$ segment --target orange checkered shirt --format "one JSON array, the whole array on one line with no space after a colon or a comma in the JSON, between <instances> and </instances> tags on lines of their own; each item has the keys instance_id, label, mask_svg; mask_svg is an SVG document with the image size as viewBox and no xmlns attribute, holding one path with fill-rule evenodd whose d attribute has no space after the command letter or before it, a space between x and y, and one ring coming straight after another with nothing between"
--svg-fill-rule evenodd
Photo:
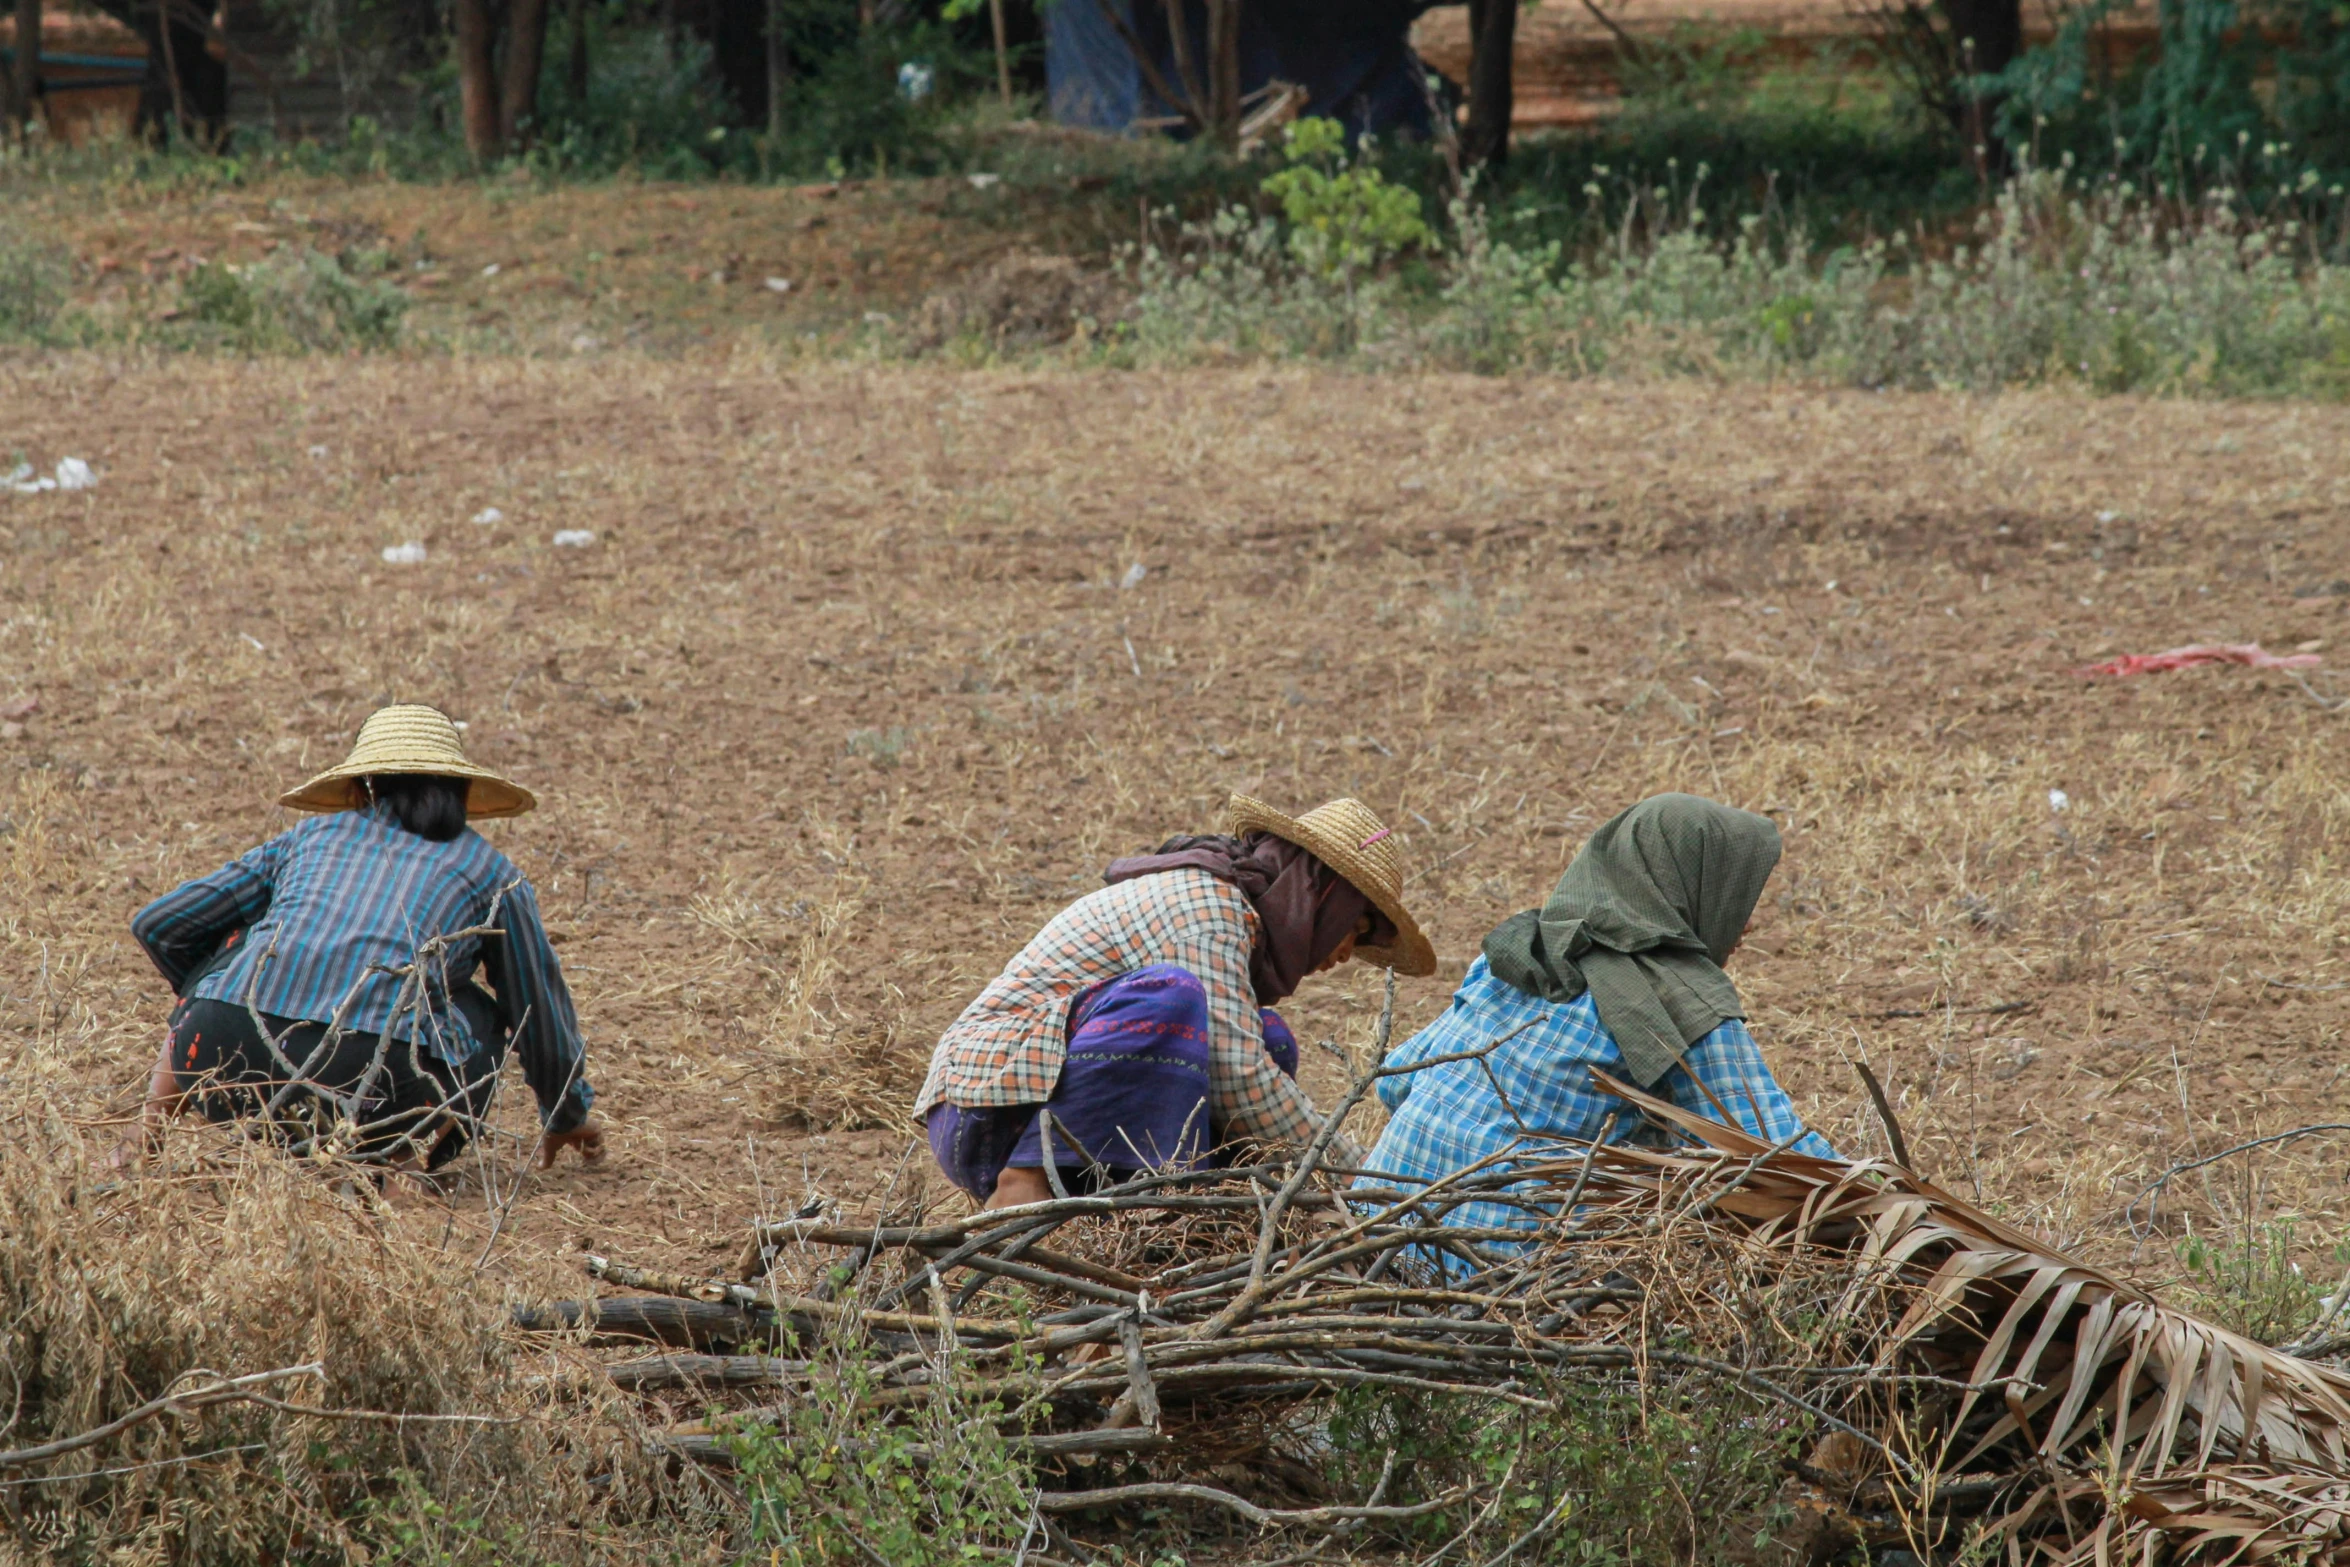
<instances>
[{"instance_id":1,"label":"orange checkered shirt","mask_svg":"<svg viewBox=\"0 0 2350 1567\"><path fill-rule=\"evenodd\" d=\"M1102 981L1154 964L1173 964L1198 976L1207 995L1210 1038L1210 1109L1222 1137L1304 1145L1320 1120L1304 1090L1276 1067L1266 1050L1248 967L1259 918L1242 893L1202 870L1183 869L1144 876L1098 889L1063 909L1030 941L942 1035L914 1114L920 1118L942 1101L973 1109L1043 1103L1054 1092L1066 1060L1069 1010L1075 995ZM1343 1142L1332 1154L1345 1163L1354 1145Z\"/></svg>"}]
</instances>

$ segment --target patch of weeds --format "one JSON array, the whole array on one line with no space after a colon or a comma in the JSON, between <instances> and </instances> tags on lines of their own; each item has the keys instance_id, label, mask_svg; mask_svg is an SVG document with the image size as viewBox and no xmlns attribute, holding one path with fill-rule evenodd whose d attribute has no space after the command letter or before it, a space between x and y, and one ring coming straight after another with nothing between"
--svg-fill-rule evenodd
<instances>
[{"instance_id":1,"label":"patch of weeds","mask_svg":"<svg viewBox=\"0 0 2350 1567\"><path fill-rule=\"evenodd\" d=\"M516 1517L498 1518L489 1507L469 1497L442 1498L415 1472L403 1469L392 1476L389 1492L367 1498L362 1504L352 1532L367 1545L367 1559L376 1567L500 1567L536 1559L527 1527Z\"/></svg>"},{"instance_id":2,"label":"patch of weeds","mask_svg":"<svg viewBox=\"0 0 2350 1567\"><path fill-rule=\"evenodd\" d=\"M61 248L20 238L6 230L0 230L0 342L15 341L42 343L52 342L68 300L69 258Z\"/></svg>"},{"instance_id":3,"label":"patch of weeds","mask_svg":"<svg viewBox=\"0 0 2350 1567\"><path fill-rule=\"evenodd\" d=\"M1022 1539L1036 1482L999 1430L1003 1407L957 1393L944 1367L936 1381L939 1397L887 1411L873 1407L877 1371L871 1352L852 1337L819 1342L812 1353L828 1374L810 1377L806 1395L786 1402L771 1422L743 1419L726 1432L724 1441L735 1457L758 1558L778 1567L832 1567L851 1562L887 1562L892 1567L955 1567L1008 1554Z\"/></svg>"},{"instance_id":4,"label":"patch of weeds","mask_svg":"<svg viewBox=\"0 0 2350 1567\"><path fill-rule=\"evenodd\" d=\"M209 262L197 267L183 280L174 323L187 346L219 346L246 352L279 352L392 347L399 339L408 300L393 284L359 275L368 263L354 258L359 271L336 257L306 248L281 250L262 262L244 266Z\"/></svg>"},{"instance_id":5,"label":"patch of weeds","mask_svg":"<svg viewBox=\"0 0 2350 1567\"><path fill-rule=\"evenodd\" d=\"M848 754L869 759L878 767L893 768L899 764L912 743L913 731L904 725L893 725L886 728L869 728L854 730L847 736L846 747Z\"/></svg>"},{"instance_id":6,"label":"patch of weeds","mask_svg":"<svg viewBox=\"0 0 2350 1567\"><path fill-rule=\"evenodd\" d=\"M1363 1388L1339 1395L1329 1423L1334 1487L1348 1495L1367 1494L1393 1456L1387 1501L1398 1504L1426 1503L1461 1488L1460 1504L1387 1526L1396 1546L1421 1548L1450 1540L1472 1560L1511 1546L1527 1561L1629 1566L1743 1559L1767 1548L1791 1515L1777 1499L1789 1461L1801 1451L1811 1432L1785 1411L1717 1387L1651 1387L1647 1393L1576 1383L1553 1387L1550 1407L1539 1412L1462 1397Z\"/></svg>"},{"instance_id":7,"label":"patch of weeds","mask_svg":"<svg viewBox=\"0 0 2350 1567\"><path fill-rule=\"evenodd\" d=\"M2289 1219L2251 1226L2236 1240L2189 1236L2178 1244L2177 1255L2188 1275L2179 1290L2192 1311L2265 1345L2289 1343L2315 1321L2321 1309L2321 1286L2307 1278L2294 1260L2296 1228ZM2337 1269L2350 1263L2350 1241L2336 1245L2331 1256Z\"/></svg>"},{"instance_id":8,"label":"patch of weeds","mask_svg":"<svg viewBox=\"0 0 2350 1567\"><path fill-rule=\"evenodd\" d=\"M1481 593L1476 583L1464 571L1454 588L1438 590L1425 613L1433 628L1457 640L1476 640L1496 630L1499 621L1515 616L1522 607L1522 594L1507 590L1491 596Z\"/></svg>"},{"instance_id":9,"label":"patch of weeds","mask_svg":"<svg viewBox=\"0 0 2350 1567\"><path fill-rule=\"evenodd\" d=\"M2117 181L2086 185L2061 171L2029 171L2005 185L1954 250L1927 254L1901 238L1821 249L1802 224L1746 215L1726 238L1710 205L1711 171L1704 166L1644 190L1604 170L1584 188L1596 233L1602 213L1620 213L1604 245L1570 257L1559 242L1511 242L1479 203L1455 203L1449 239L1363 266L1306 265L1298 244L1346 247L1237 204L1138 254L1132 324L1121 340L1135 359L1166 363L1258 358L1344 358L1375 367L1768 377L1925 389L2067 384L2097 391L2200 395L2342 394L2350 353L2350 267L2312 259L2295 224L2257 221L2227 192L2184 212Z\"/></svg>"}]
</instances>

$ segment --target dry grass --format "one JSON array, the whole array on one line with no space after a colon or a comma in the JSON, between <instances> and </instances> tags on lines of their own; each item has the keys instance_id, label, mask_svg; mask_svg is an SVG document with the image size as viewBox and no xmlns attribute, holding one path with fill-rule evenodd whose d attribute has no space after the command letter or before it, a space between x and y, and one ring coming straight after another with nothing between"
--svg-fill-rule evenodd
<instances>
[{"instance_id":1,"label":"dry grass","mask_svg":"<svg viewBox=\"0 0 2350 1567\"><path fill-rule=\"evenodd\" d=\"M926 1044L1013 948L1114 854L1208 822L1234 787L1290 804L1358 792L1405 829L1415 897L1455 978L1492 922L1538 897L1587 828L1651 789L1685 786L1775 814L1789 853L1738 970L1764 1044L1813 1122L1848 1150L1881 1147L1844 1056L1876 1063L1933 1178L2094 1259L2161 1281L2177 1230L2293 1213L2315 1274L2344 1229L2337 1142L2293 1144L2176 1184L2150 1246L2122 1222L2123 1203L2171 1160L2298 1123L2338 1119L2346 983L2338 718L2283 677L2226 669L2096 684L2069 672L2099 652L2255 636L2275 648L2336 637L2349 586L2350 416L2327 410L1245 373L1115 376L786 370L743 356L703 363L13 361L0 374L0 412L28 457L93 460L96 491L0 500L0 695L42 704L0 751L0 1017L17 1047L0 1073L11 1115L121 1113L148 1059L166 998L124 929L138 903L282 827L273 794L337 754L376 701L429 698L470 721L469 745L543 792L542 812L490 830L536 880L580 1003L615 1153L526 1183L484 1271L485 1298L576 1286L580 1248L701 1272L734 1252L743 1220L816 1186L857 1208L927 1164L887 1114L913 1088ZM1364 1042L1376 979L1354 970L1310 986L1293 1011L1305 1037ZM485 1195L475 1185L399 1226L397 1244L480 1252ZM1404 988L1407 1027L1445 1003L1435 982ZM383 545L425 541L425 565L385 566ZM590 549L550 549L556 528L593 529Z\"/></svg>"},{"instance_id":2,"label":"dry grass","mask_svg":"<svg viewBox=\"0 0 2350 1567\"><path fill-rule=\"evenodd\" d=\"M631 1418L602 1396L575 1396L563 1349L526 1351L505 1332L505 1289L476 1269L440 1214L390 1211L366 1184L335 1179L331 1168L296 1168L223 1132L174 1138L163 1166L129 1180L106 1179L96 1157L108 1143L27 1092L44 1083L53 1104L76 1096L55 1066L12 1076L11 1158L0 1164L0 1356L12 1382L5 1445L20 1450L92 1430L165 1393L195 1391L214 1378L314 1363L325 1370L265 1390L290 1408L231 1404L143 1421L109 1442L10 1472L8 1559L245 1562L271 1559L484 1561L526 1539L536 1560L605 1560L623 1549L612 1522L644 1512L657 1487Z\"/></svg>"},{"instance_id":3,"label":"dry grass","mask_svg":"<svg viewBox=\"0 0 2350 1567\"><path fill-rule=\"evenodd\" d=\"M933 291L970 275L974 291L940 303L939 333L963 327L956 305L1001 313L1053 294L1060 315L1100 291L1045 266L1034 280L991 270L998 261L1041 248L1097 255L1134 236L1131 202L1100 202L1058 186L1034 192L977 191L961 178L854 183L838 188L674 186L627 181L549 188L482 183L433 185L274 175L224 189L156 182L16 181L3 187L10 232L62 247L73 256L72 300L120 340L152 339L163 313L181 303L177 283L200 261L246 266L292 246L382 261L410 301L410 337L458 350L577 356L617 350L697 351L714 339L782 344L855 330L873 309L903 320ZM767 287L769 277L790 282L788 294Z\"/></svg>"}]
</instances>

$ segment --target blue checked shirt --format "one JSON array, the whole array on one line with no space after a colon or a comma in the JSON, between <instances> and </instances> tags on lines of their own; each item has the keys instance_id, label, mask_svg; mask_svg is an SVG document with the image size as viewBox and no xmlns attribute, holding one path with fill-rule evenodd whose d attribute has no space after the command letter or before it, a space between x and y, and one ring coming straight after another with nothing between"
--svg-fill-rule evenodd
<instances>
[{"instance_id":1,"label":"blue checked shirt","mask_svg":"<svg viewBox=\"0 0 2350 1567\"><path fill-rule=\"evenodd\" d=\"M1608 1142L1651 1141L1655 1135L1632 1104L1591 1084L1592 1067L1628 1077L1617 1041L1601 1023L1590 994L1559 1004L1530 996L1492 975L1482 955L1474 962L1446 1011L1388 1056L1388 1067L1473 1051L1521 1026L1531 1024L1480 1060L1457 1061L1381 1080L1377 1089L1391 1116L1358 1184L1417 1187L1501 1153L1523 1137L1593 1140L1611 1112L1619 1112ZM1661 1097L1708 1119L1725 1119L1774 1144L1799 1134L1792 1151L1828 1158L1839 1157L1820 1135L1807 1131L1743 1022L1731 1018L1700 1038L1655 1089ZM1470 1227L1532 1227L1539 1221L1524 1208L1475 1202L1451 1211L1446 1222Z\"/></svg>"},{"instance_id":2,"label":"blue checked shirt","mask_svg":"<svg viewBox=\"0 0 2350 1567\"><path fill-rule=\"evenodd\" d=\"M466 1063L482 1048L449 996L487 963L499 1022L519 1054L549 1130L569 1131L584 1118L594 1096L584 1074L584 1046L569 992L543 928L532 888L510 861L469 827L448 842L434 842L398 827L387 805L312 817L224 867L157 898L134 916L132 931L176 993L242 1005L282 1018L343 1025L349 1031L418 1038L446 1062ZM402 979L379 970L412 965L429 939L480 926L496 926L495 934L459 938L427 966L420 1006L401 1004Z\"/></svg>"}]
</instances>

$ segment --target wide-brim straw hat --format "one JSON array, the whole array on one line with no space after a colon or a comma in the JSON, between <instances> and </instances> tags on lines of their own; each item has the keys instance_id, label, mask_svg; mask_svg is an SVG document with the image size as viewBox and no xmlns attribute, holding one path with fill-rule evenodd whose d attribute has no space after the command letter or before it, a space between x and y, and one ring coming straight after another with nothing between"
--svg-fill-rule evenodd
<instances>
[{"instance_id":1,"label":"wide-brim straw hat","mask_svg":"<svg viewBox=\"0 0 2350 1567\"><path fill-rule=\"evenodd\" d=\"M1259 830L1305 848L1356 888L1394 924L1399 935L1391 947L1357 946L1355 957L1412 976L1432 975L1438 968L1433 946L1402 903L1403 876L1393 834L1361 800L1345 798L1324 803L1296 819L1250 797L1234 794L1228 809L1229 831L1236 836Z\"/></svg>"},{"instance_id":2,"label":"wide-brim straw hat","mask_svg":"<svg viewBox=\"0 0 2350 1567\"><path fill-rule=\"evenodd\" d=\"M466 810L469 819L512 817L533 809L537 802L531 791L465 758L456 724L440 711L424 704L397 704L380 708L366 719L346 760L278 798L281 806L324 813L365 807L370 801L363 778L395 774L422 774L470 780Z\"/></svg>"}]
</instances>

